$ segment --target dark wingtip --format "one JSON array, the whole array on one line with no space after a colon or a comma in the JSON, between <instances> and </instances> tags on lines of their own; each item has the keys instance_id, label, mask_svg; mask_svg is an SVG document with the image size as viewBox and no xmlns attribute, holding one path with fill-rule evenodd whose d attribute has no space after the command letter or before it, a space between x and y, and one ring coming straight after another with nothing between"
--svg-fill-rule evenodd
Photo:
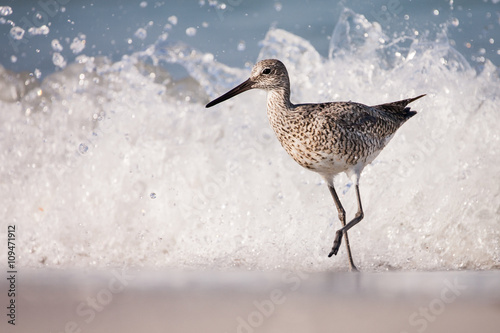
<instances>
[{"instance_id":1,"label":"dark wingtip","mask_svg":"<svg viewBox=\"0 0 500 333\"><path fill-rule=\"evenodd\" d=\"M417 114L417 112L409 109L410 108L407 108L408 110L406 114L407 118L410 118Z\"/></svg>"},{"instance_id":2,"label":"dark wingtip","mask_svg":"<svg viewBox=\"0 0 500 333\"><path fill-rule=\"evenodd\" d=\"M413 110L410 109L410 107L408 107L403 110L406 111L406 116L408 120L410 118L417 114L417 112ZM412 98L408 100L408 104L412 102L425 96L427 95L425 94L423 94L416 97Z\"/></svg>"}]
</instances>

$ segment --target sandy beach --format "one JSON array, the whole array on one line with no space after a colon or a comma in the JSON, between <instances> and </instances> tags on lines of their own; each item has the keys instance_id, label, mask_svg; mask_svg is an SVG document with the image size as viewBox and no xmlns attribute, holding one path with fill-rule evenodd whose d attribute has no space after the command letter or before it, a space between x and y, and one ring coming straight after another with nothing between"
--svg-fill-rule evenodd
<instances>
[{"instance_id":1,"label":"sandy beach","mask_svg":"<svg viewBox=\"0 0 500 333\"><path fill-rule=\"evenodd\" d=\"M4 315L2 332L249 332L496 332L500 326L500 275L499 271L465 272L421 272L349 273L247 272L240 271L232 272L129 271L117 269L104 271L26 271L17 274L16 325L8 325ZM5 278L0 285L2 290L9 289ZM1 303L7 305L8 300L4 292Z\"/></svg>"}]
</instances>

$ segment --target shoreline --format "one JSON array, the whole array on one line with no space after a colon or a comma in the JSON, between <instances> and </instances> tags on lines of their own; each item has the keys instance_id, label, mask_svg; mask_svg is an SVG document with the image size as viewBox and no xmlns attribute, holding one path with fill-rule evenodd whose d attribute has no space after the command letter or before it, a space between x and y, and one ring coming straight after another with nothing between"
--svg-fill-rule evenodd
<instances>
[{"instance_id":1,"label":"shoreline","mask_svg":"<svg viewBox=\"0 0 500 333\"><path fill-rule=\"evenodd\" d=\"M115 269L84 272L80 270L27 270L19 270L18 279L17 314L15 330L26 332L135 332L139 331L158 332L280 332L360 331L369 332L470 332L477 329L483 332L497 332L500 322L500 271L404 272L365 273L330 272L322 273L237 271L228 272L212 271L138 271ZM8 332L14 331L4 315L0 327L7 326ZM0 282L1 289L5 290L8 280ZM8 301L5 295L0 298L3 306Z\"/></svg>"}]
</instances>

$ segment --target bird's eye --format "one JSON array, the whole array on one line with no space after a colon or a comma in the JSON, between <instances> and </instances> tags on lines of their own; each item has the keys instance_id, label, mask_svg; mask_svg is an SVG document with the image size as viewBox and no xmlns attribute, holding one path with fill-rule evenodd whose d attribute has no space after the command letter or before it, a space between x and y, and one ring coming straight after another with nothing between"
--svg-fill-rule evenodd
<instances>
[{"instance_id":1,"label":"bird's eye","mask_svg":"<svg viewBox=\"0 0 500 333\"><path fill-rule=\"evenodd\" d=\"M262 72L262 74L267 74L265 75L270 74L271 70L270 68L265 68Z\"/></svg>"}]
</instances>

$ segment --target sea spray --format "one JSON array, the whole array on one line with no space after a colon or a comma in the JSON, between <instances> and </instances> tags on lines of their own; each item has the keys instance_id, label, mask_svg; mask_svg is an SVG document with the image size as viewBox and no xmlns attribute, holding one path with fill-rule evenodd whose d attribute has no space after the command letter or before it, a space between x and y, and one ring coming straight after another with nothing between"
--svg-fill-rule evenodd
<instances>
[{"instance_id":1,"label":"sea spray","mask_svg":"<svg viewBox=\"0 0 500 333\"><path fill-rule=\"evenodd\" d=\"M124 265L205 269L282 269L316 271L345 269L344 250L335 258L326 258L339 223L332 199L318 175L298 167L284 152L268 126L265 108L265 93L254 91L207 111L203 106L210 99L248 76L249 68L231 68L189 45L160 40L142 52L129 54L118 61L82 55L23 94L0 102L0 137L2 205L0 210L5 219L22 226L21 263L28 267L102 267ZM436 40L414 35L387 37L381 27L353 11L346 11L334 30L329 57L322 57L307 40L280 29L271 29L263 41L258 58L279 57L289 68L293 103L350 100L373 105L427 93L414 107L419 113L401 129L375 162L364 170L362 180L365 219L350 232L351 245L361 270L491 269L500 266L500 173L500 142L497 108L500 87L497 68L487 60L481 70L473 69L447 41L445 29ZM335 179L349 219L356 211L355 195L346 176ZM176 80L165 69L170 64L183 66L192 78ZM349 35L360 31L344 27L356 22L370 38L364 39ZM17 83L3 80L2 85L15 87Z\"/></svg>"}]
</instances>

